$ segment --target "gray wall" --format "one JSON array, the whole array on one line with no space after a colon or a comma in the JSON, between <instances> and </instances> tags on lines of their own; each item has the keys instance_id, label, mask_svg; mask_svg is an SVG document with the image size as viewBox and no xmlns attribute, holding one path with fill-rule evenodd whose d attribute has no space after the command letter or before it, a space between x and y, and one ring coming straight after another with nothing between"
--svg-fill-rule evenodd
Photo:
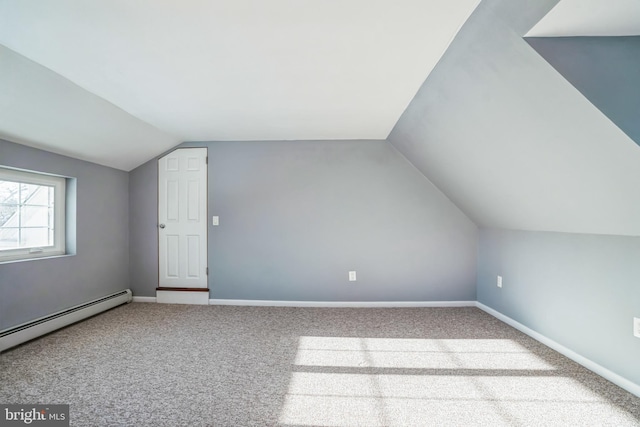
<instances>
[{"instance_id":1,"label":"gray wall","mask_svg":"<svg viewBox=\"0 0 640 427\"><path fill-rule=\"evenodd\" d=\"M481 229L479 241L478 301L510 317L604 367L640 385L640 371L637 366L640 352L640 340L632 335L632 317L640 317L640 237L513 231ZM496 275L503 275L503 288L496 287Z\"/></svg>"},{"instance_id":2,"label":"gray wall","mask_svg":"<svg viewBox=\"0 0 640 427\"><path fill-rule=\"evenodd\" d=\"M220 215L219 227L209 226L209 258L211 298L319 301L396 301L475 300L476 248L476 226L386 141L272 141L268 142L225 142L191 143L184 146L207 146L209 151L209 215ZM148 163L131 172L131 230L142 243L131 242L132 267L143 270L132 273L132 288L137 295L153 296L157 281L157 240L155 227L157 215L156 207L150 196L138 202L136 194L156 195L155 164ZM357 270L359 280L354 284L347 281L348 270Z\"/></svg>"},{"instance_id":3,"label":"gray wall","mask_svg":"<svg viewBox=\"0 0 640 427\"><path fill-rule=\"evenodd\" d=\"M75 255L54 258L5 263L0 264L0 329L4 329L129 287L128 210L128 173L0 140L0 165L50 173L76 178L76 236Z\"/></svg>"},{"instance_id":4,"label":"gray wall","mask_svg":"<svg viewBox=\"0 0 640 427\"><path fill-rule=\"evenodd\" d=\"M555 2L532 0L485 1L480 3L401 117L388 139L399 150L479 226L509 229L640 236L640 148L542 58L522 37L522 31L542 17L546 8Z\"/></svg>"},{"instance_id":5,"label":"gray wall","mask_svg":"<svg viewBox=\"0 0 640 427\"><path fill-rule=\"evenodd\" d=\"M129 173L129 249L131 257L130 268L130 276L131 290L135 296L155 296L155 289L158 285L158 234L157 229L158 183L158 168L157 159L152 159Z\"/></svg>"}]
</instances>

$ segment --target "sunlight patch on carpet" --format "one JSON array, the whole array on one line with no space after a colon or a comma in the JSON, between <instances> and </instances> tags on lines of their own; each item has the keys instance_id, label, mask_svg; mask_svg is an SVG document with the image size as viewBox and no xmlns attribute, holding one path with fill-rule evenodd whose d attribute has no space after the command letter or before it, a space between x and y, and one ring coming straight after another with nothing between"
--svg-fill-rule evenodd
<instances>
[{"instance_id":1,"label":"sunlight patch on carpet","mask_svg":"<svg viewBox=\"0 0 640 427\"><path fill-rule=\"evenodd\" d=\"M576 380L562 375L554 366L513 340L503 339L404 339L301 336L291 378L279 420L282 425L311 426L372 426L469 425L517 425L535 423L546 425L561 425L578 420L586 425L624 425L626 415L620 410L619 418L601 415L610 402Z\"/></svg>"},{"instance_id":2,"label":"sunlight patch on carpet","mask_svg":"<svg viewBox=\"0 0 640 427\"><path fill-rule=\"evenodd\" d=\"M295 364L307 366L400 368L427 369L500 369L555 370L554 366L546 362L517 343L510 340L440 339L405 339L330 337L301 337Z\"/></svg>"}]
</instances>

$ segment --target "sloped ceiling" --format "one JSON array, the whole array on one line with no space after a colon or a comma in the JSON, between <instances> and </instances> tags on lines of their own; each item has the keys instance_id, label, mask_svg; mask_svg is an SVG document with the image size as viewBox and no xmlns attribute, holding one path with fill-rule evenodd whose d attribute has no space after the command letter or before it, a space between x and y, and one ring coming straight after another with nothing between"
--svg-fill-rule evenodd
<instances>
[{"instance_id":1,"label":"sloped ceiling","mask_svg":"<svg viewBox=\"0 0 640 427\"><path fill-rule=\"evenodd\" d=\"M61 154L125 170L130 170L150 158L158 151L167 150L180 142L177 137L166 134L99 97L79 87L68 80L44 67L0 45L0 137L12 141Z\"/></svg>"},{"instance_id":2,"label":"sloped ceiling","mask_svg":"<svg viewBox=\"0 0 640 427\"><path fill-rule=\"evenodd\" d=\"M524 34L555 6L556 1L513 0L509 1L485 0L476 9L437 66L429 76L389 136L389 141L480 226L513 229L640 236L640 148L623 132L540 56L523 38Z\"/></svg>"},{"instance_id":3,"label":"sloped ceiling","mask_svg":"<svg viewBox=\"0 0 640 427\"><path fill-rule=\"evenodd\" d=\"M633 140L640 145L640 36L619 36L593 37L527 37L526 41L550 64L591 102ZM640 1L639 2L638 16L640 20Z\"/></svg>"},{"instance_id":4,"label":"sloped ceiling","mask_svg":"<svg viewBox=\"0 0 640 427\"><path fill-rule=\"evenodd\" d=\"M560 37L583 36L627 36L640 34L640 2L636 0L562 0L526 33L525 37Z\"/></svg>"},{"instance_id":5,"label":"sloped ceiling","mask_svg":"<svg viewBox=\"0 0 640 427\"><path fill-rule=\"evenodd\" d=\"M612 0L603 11L601 0L512 0L456 1L297 1L180 2L142 0L89 3L78 0L51 2L0 1L0 74L0 136L127 170L183 140L248 139L384 139L389 129L388 141L480 226L514 229L640 236L640 147L614 123L614 116L591 97L582 94L525 41L524 35L555 35L562 17L584 32L590 21L593 34L601 36L597 16L606 18L609 35L626 35L633 26L618 9L622 6L633 9L636 0ZM474 11L446 51L441 55L470 11ZM588 5L599 12L570 12ZM624 24L612 30L613 21Z\"/></svg>"},{"instance_id":6,"label":"sloped ceiling","mask_svg":"<svg viewBox=\"0 0 640 427\"><path fill-rule=\"evenodd\" d=\"M526 41L565 78L634 141L640 145L640 0L562 0L526 34Z\"/></svg>"},{"instance_id":7,"label":"sloped ceiling","mask_svg":"<svg viewBox=\"0 0 640 427\"><path fill-rule=\"evenodd\" d=\"M127 170L184 140L385 139L387 135L479 0L268 0L184 0L123 0L95 1L73 0L45 1L3 0L0 4L0 44L4 44L0 79L13 79L9 102L0 113L0 136ZM19 73L10 74L15 62L43 80L57 80L58 90L34 89ZM86 103L96 102L95 97L103 99L103 111L88 110L78 114ZM62 87L71 88L72 84L78 87L70 90L80 100L78 104L68 100ZM57 108L50 120L38 121L51 113L51 108ZM139 140L140 155L131 152ZM45 107L39 106L38 95L42 97ZM104 155L106 145L113 155ZM77 91L81 88L88 92L83 96ZM23 119L14 120L19 110ZM27 64L18 54L33 62Z\"/></svg>"}]
</instances>

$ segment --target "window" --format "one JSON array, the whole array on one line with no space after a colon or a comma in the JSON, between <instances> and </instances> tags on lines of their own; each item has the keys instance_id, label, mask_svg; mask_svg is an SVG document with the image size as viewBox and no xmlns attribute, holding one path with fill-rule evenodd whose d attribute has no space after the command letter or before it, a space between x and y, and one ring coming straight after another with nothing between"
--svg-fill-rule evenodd
<instances>
[{"instance_id":1,"label":"window","mask_svg":"<svg viewBox=\"0 0 640 427\"><path fill-rule=\"evenodd\" d=\"M37 173L0 168L0 261L23 259L65 254L65 178Z\"/></svg>"}]
</instances>

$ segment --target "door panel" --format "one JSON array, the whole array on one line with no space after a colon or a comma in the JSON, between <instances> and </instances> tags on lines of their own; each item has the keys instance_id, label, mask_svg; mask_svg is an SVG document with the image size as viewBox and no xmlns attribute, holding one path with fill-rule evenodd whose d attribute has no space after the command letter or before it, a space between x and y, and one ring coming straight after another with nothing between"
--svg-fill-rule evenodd
<instances>
[{"instance_id":1,"label":"door panel","mask_svg":"<svg viewBox=\"0 0 640 427\"><path fill-rule=\"evenodd\" d=\"M199 257L200 245L200 236L194 235L187 236L188 267L187 276L192 278L198 275L200 271Z\"/></svg>"},{"instance_id":2,"label":"door panel","mask_svg":"<svg viewBox=\"0 0 640 427\"><path fill-rule=\"evenodd\" d=\"M169 278L175 279L179 278L179 236L175 235L169 235L165 234L166 248L165 263L166 261L166 277Z\"/></svg>"},{"instance_id":3,"label":"door panel","mask_svg":"<svg viewBox=\"0 0 640 427\"><path fill-rule=\"evenodd\" d=\"M199 207L202 202L200 199L199 185L198 181L190 180L188 184L188 193L187 198L188 210L187 217L189 221L199 221L199 213L200 215Z\"/></svg>"},{"instance_id":4,"label":"door panel","mask_svg":"<svg viewBox=\"0 0 640 427\"><path fill-rule=\"evenodd\" d=\"M179 221L179 182L175 180L167 181L166 188L166 212L167 210L166 219L168 221Z\"/></svg>"},{"instance_id":5,"label":"door panel","mask_svg":"<svg viewBox=\"0 0 640 427\"><path fill-rule=\"evenodd\" d=\"M207 263L207 183L206 148L185 148L174 151L159 159L159 205L158 209L159 237L159 287L208 288L208 283L206 271Z\"/></svg>"}]
</instances>

